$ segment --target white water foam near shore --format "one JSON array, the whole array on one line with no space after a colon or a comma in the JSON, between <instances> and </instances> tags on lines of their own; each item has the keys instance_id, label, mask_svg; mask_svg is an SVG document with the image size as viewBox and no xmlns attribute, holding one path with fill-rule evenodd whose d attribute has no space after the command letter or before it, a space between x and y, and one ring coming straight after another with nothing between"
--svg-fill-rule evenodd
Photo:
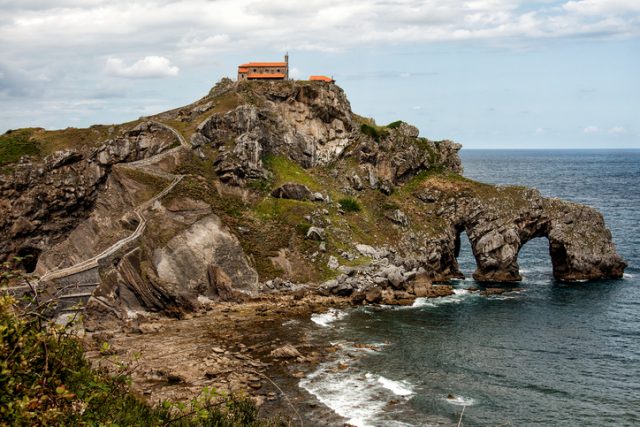
<instances>
[{"instance_id":1,"label":"white water foam near shore","mask_svg":"<svg viewBox=\"0 0 640 427\"><path fill-rule=\"evenodd\" d=\"M300 387L306 390L338 414L348 419L349 424L361 427L379 425L379 417L385 413L385 409L390 402L399 399L409 399L414 393L410 384L403 381L397 381L369 373L355 372L333 372L331 366L324 366L319 369L300 382Z\"/></svg>"},{"instance_id":2,"label":"white water foam near shore","mask_svg":"<svg viewBox=\"0 0 640 427\"><path fill-rule=\"evenodd\" d=\"M456 304L460 303L464 300L470 298L475 298L479 297L478 293L473 293L466 289L453 289L454 295L447 296L443 297L433 298L417 298L411 306L408 306L408 308L426 307L436 307L445 304Z\"/></svg>"},{"instance_id":3,"label":"white water foam near shore","mask_svg":"<svg viewBox=\"0 0 640 427\"><path fill-rule=\"evenodd\" d=\"M449 403L453 405L464 406L470 406L475 404L476 403L475 399L467 397L461 396L449 396L445 398L448 404Z\"/></svg>"},{"instance_id":4,"label":"white water foam near shore","mask_svg":"<svg viewBox=\"0 0 640 427\"><path fill-rule=\"evenodd\" d=\"M320 401L339 415L347 418L349 424L360 427L375 426L411 426L411 424L393 420L385 419L384 415L389 411L390 406L399 411L399 405L411 399L415 394L415 386L408 381L388 378L377 374L360 370L353 366L354 359L346 356L332 361L321 364L318 369L300 381L299 386L313 395ZM369 350L342 343L342 352L346 354ZM372 348L378 345L372 344Z\"/></svg>"},{"instance_id":5,"label":"white water foam near shore","mask_svg":"<svg viewBox=\"0 0 640 427\"><path fill-rule=\"evenodd\" d=\"M311 321L320 326L324 327L328 327L334 322L343 318L347 316L347 312L343 310L338 310L331 307L329 310L323 313L315 313L311 315Z\"/></svg>"}]
</instances>

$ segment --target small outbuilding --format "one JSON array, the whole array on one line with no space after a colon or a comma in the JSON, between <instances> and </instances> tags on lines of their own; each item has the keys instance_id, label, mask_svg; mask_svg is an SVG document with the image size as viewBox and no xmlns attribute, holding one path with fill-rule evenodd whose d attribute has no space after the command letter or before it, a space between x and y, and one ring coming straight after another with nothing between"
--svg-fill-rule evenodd
<instances>
[{"instance_id":1,"label":"small outbuilding","mask_svg":"<svg viewBox=\"0 0 640 427\"><path fill-rule=\"evenodd\" d=\"M311 81L322 81L330 83L335 83L335 80L331 77L326 76L322 75L313 75L315 76L310 76L309 79Z\"/></svg>"}]
</instances>

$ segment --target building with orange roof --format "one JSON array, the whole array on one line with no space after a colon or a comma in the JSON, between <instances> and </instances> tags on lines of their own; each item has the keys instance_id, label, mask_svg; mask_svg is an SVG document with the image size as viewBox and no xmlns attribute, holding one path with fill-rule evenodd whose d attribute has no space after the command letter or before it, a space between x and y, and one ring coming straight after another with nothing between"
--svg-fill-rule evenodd
<instances>
[{"instance_id":1,"label":"building with orange roof","mask_svg":"<svg viewBox=\"0 0 640 427\"><path fill-rule=\"evenodd\" d=\"M250 80L288 80L289 76L288 53L284 56L285 62L251 62L239 65L238 69L237 81Z\"/></svg>"},{"instance_id":2,"label":"building with orange roof","mask_svg":"<svg viewBox=\"0 0 640 427\"><path fill-rule=\"evenodd\" d=\"M335 80L331 77L326 76L322 75L313 75L315 76L310 76L309 79L311 81L321 81L331 83L335 83Z\"/></svg>"}]
</instances>

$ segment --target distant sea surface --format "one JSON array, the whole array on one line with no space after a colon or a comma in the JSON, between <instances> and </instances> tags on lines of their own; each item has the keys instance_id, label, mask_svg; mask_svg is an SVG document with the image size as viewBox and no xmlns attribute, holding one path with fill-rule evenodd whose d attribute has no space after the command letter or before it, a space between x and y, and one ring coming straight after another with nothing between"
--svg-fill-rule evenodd
<instances>
[{"instance_id":1,"label":"distant sea surface","mask_svg":"<svg viewBox=\"0 0 640 427\"><path fill-rule=\"evenodd\" d=\"M459 261L467 279L455 282L455 296L419 301L411 307L368 307L313 315L312 335L342 346L337 360L326 362L300 382L300 386L357 426L455 426L462 416L463 426L640 426L640 150L580 150L538 151L516 150L462 150L465 177L488 183L524 185L537 188L546 196L558 197L593 206L603 214L619 251L629 265L623 280L560 284L553 279L546 237L526 243L518 257L523 277L522 291L485 298L465 289L477 285L470 278L475 266L468 241L464 243ZM369 343L368 349L354 343Z\"/></svg>"}]
</instances>

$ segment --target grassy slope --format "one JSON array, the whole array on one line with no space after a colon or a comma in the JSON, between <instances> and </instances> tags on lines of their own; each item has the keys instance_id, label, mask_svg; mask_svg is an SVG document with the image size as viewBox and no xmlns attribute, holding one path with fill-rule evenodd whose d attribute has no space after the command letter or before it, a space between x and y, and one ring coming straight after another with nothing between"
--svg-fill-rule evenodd
<instances>
[{"instance_id":1,"label":"grassy slope","mask_svg":"<svg viewBox=\"0 0 640 427\"><path fill-rule=\"evenodd\" d=\"M125 130L134 127L140 121L134 121L118 125L111 126L103 125L95 125L88 128L70 128L48 131L41 128L26 128L8 131L0 137L0 167L16 163L21 157L26 155L41 159L56 151L68 148L78 149L86 146L93 147L97 146L108 138L113 137Z\"/></svg>"}]
</instances>

